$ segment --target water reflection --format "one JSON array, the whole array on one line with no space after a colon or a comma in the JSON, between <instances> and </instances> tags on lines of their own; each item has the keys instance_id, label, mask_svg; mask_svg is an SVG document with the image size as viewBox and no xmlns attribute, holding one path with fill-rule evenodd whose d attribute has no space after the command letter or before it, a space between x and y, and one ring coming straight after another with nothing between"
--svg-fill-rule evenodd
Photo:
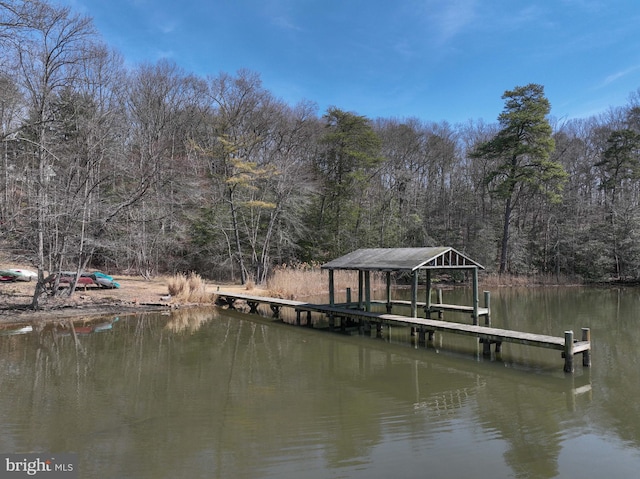
<instances>
[{"instance_id":1,"label":"water reflection","mask_svg":"<svg viewBox=\"0 0 640 479\"><path fill-rule=\"evenodd\" d=\"M502 303L494 296L494 319L502 315L497 310L519 300L523 306L510 321L535 331L589 322L594 331L594 368L569 377L562 374L559 359L541 368L535 358L518 357L518 349L504 353L505 361L479 361L474 355L447 349L415 348L406 332L382 341L358 336L342 336L283 324L230 311L185 310L169 316L149 315L121 319L99 334L75 335L48 328L0 338L0 451L79 452L83 477L241 477L419 477L427 470L432 477L484 476L538 478L592 476L597 460L581 454L587 434L592 448L606 442L615 466L608 471L611 478L640 466L638 454L639 425L637 363L632 347L639 333L622 326L637 306L637 295L596 291L578 296L574 309L592 310L591 316L560 318L565 303L549 293L526 294Z\"/></svg>"},{"instance_id":2,"label":"water reflection","mask_svg":"<svg viewBox=\"0 0 640 479\"><path fill-rule=\"evenodd\" d=\"M168 330L174 333L188 333L192 334L198 331L206 323L217 318L218 316L218 310L210 308L190 308L186 309L183 309L172 312L165 326Z\"/></svg>"}]
</instances>

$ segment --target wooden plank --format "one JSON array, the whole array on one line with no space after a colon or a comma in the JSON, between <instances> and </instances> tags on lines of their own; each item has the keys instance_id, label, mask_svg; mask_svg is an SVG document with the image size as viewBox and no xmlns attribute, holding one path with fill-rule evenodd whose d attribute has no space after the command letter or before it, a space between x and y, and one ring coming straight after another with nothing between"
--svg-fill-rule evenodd
<instances>
[{"instance_id":1,"label":"wooden plank","mask_svg":"<svg viewBox=\"0 0 640 479\"><path fill-rule=\"evenodd\" d=\"M455 312L473 313L474 309L473 306L459 305L436 303L432 303L430 309L431 312L436 312L440 310ZM394 305L411 307L411 301L401 300L394 300L390 303ZM478 313L480 316L489 314L489 308L478 307ZM417 307L426 307L426 302L417 302ZM376 304L386 304L386 302L375 300L370 301Z\"/></svg>"}]
</instances>

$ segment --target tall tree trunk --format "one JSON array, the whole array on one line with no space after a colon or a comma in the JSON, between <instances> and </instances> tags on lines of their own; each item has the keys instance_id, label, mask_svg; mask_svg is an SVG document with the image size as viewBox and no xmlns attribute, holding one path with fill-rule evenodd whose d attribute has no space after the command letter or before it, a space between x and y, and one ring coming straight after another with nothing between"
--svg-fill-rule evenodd
<instances>
[{"instance_id":1,"label":"tall tree trunk","mask_svg":"<svg viewBox=\"0 0 640 479\"><path fill-rule=\"evenodd\" d=\"M512 198L510 195L506 200L504 214L503 234L502 236L500 261L499 274L505 273L507 269L508 253L508 248L510 228L510 220L513 208L512 203Z\"/></svg>"},{"instance_id":2,"label":"tall tree trunk","mask_svg":"<svg viewBox=\"0 0 640 479\"><path fill-rule=\"evenodd\" d=\"M234 187L228 187L228 201L229 201L232 219L232 224L234 232L236 247L241 274L241 284L246 284L247 278L242 249L240 238L239 227L237 216L237 212L235 207L234 194Z\"/></svg>"},{"instance_id":3,"label":"tall tree trunk","mask_svg":"<svg viewBox=\"0 0 640 479\"><path fill-rule=\"evenodd\" d=\"M46 152L44 146L44 142L45 136L44 127L41 127L39 132L38 155L38 178L36 182L36 215L37 255L37 260L38 278L32 299L31 308L35 310L39 308L39 303L40 297L46 290L44 271L45 267L44 254L44 234L46 210L48 206L47 185L47 171L45 161ZM45 115L41 112L41 117Z\"/></svg>"}]
</instances>

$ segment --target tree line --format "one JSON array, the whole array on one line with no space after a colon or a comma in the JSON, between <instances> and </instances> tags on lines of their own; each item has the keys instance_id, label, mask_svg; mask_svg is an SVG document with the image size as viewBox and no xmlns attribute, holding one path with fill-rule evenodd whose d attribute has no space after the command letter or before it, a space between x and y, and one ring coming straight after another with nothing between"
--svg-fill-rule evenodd
<instances>
[{"instance_id":1,"label":"tree line","mask_svg":"<svg viewBox=\"0 0 640 479\"><path fill-rule=\"evenodd\" d=\"M91 267L150 276L160 273L193 270L214 279L264 282L274 265L325 261L362 247L453 246L497 273L557 275L591 281L640 279L640 91L631 94L627 104L589 118L561 121L550 118L551 108L541 85L518 86L504 93L505 107L495 124L476 120L454 125L411 118L369 118L333 106L321 114L312 100L289 105L264 88L258 73L245 70L203 78L186 72L168 59L127 68L119 54L103 43L90 18L40 0L0 0L0 195L0 247L31 262L40 273L36 298L45 291L50 273Z\"/></svg>"}]
</instances>

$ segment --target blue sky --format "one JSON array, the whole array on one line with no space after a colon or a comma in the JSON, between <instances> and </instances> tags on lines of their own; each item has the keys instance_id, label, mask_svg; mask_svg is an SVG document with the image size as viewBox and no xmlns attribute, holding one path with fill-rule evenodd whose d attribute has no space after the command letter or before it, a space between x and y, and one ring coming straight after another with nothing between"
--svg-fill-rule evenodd
<instances>
[{"instance_id":1,"label":"blue sky","mask_svg":"<svg viewBox=\"0 0 640 479\"><path fill-rule=\"evenodd\" d=\"M424 121L447 121L453 124L474 120L494 122L505 104L501 98L505 90L530 83L541 83L552 106L552 116L561 119L588 117L627 103L630 94L640 89L640 1L634 0L178 0L57 0L61 4L71 6L75 11L91 16L107 44L121 52L129 65L169 58L187 71L204 77L245 68L260 73L265 89L292 105L303 99L317 102L320 115L331 105L369 117L419 118Z\"/></svg>"}]
</instances>

